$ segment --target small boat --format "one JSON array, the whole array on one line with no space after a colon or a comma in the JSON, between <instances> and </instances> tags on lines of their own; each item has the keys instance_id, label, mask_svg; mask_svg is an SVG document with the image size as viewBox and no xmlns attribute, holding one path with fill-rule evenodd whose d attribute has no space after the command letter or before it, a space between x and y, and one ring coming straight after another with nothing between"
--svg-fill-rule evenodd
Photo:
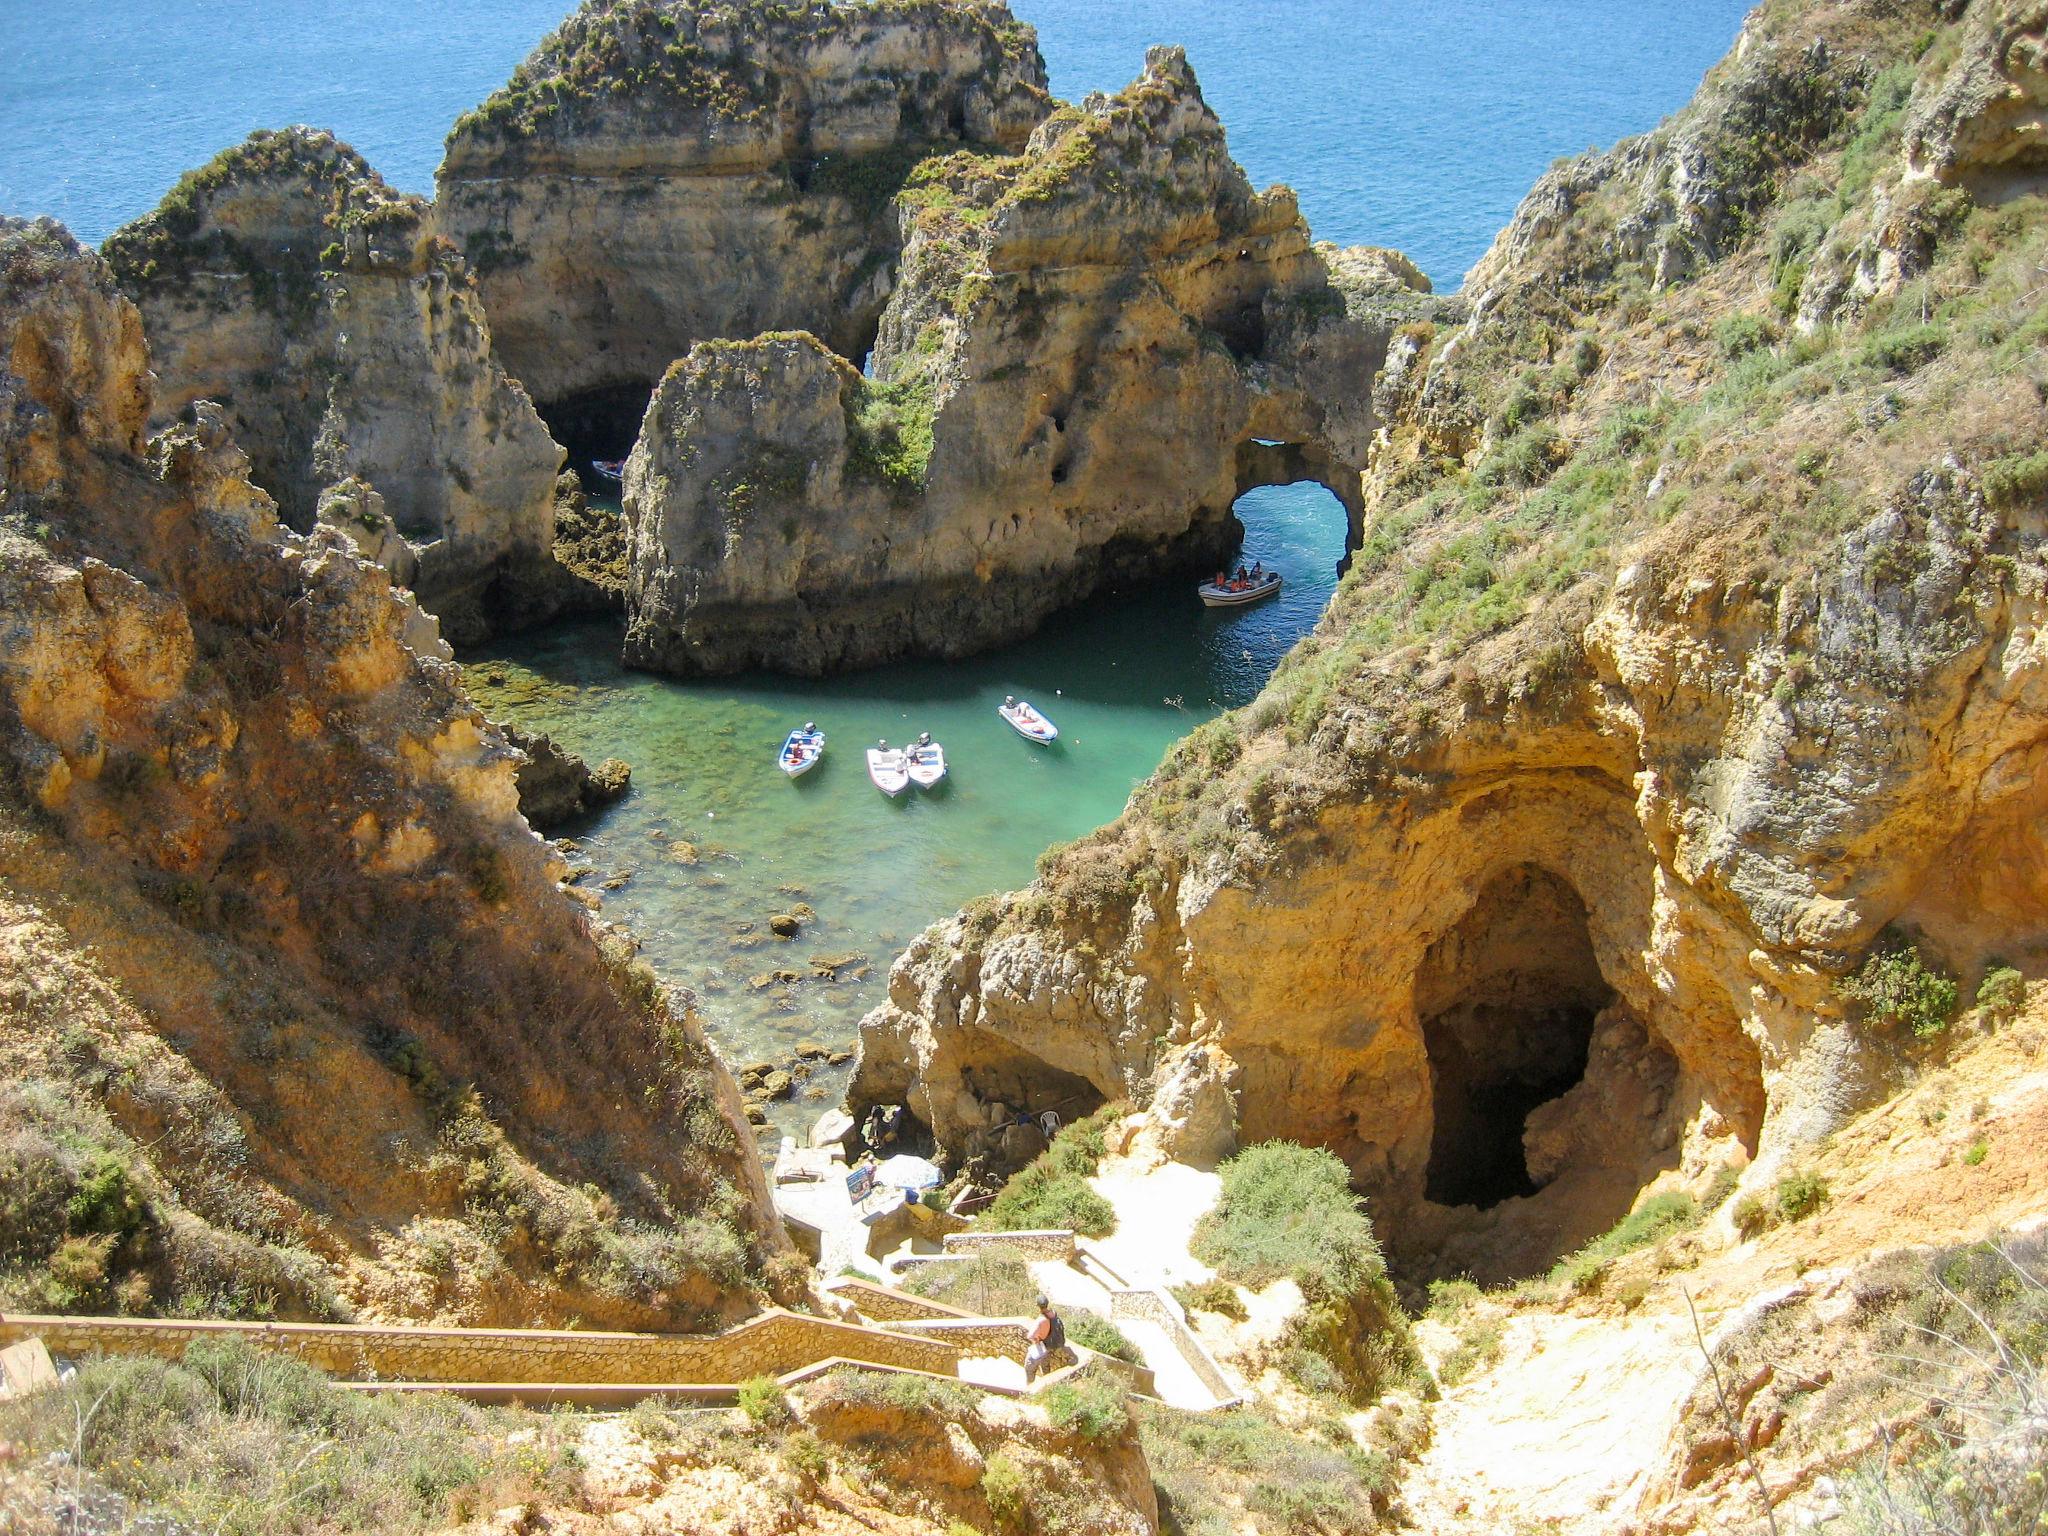
<instances>
[{"instance_id":1,"label":"small boat","mask_svg":"<svg viewBox=\"0 0 2048 1536\"><path fill-rule=\"evenodd\" d=\"M622 482L625 465L625 460L599 460L592 460L592 468L600 476L613 482Z\"/></svg>"},{"instance_id":2,"label":"small boat","mask_svg":"<svg viewBox=\"0 0 2048 1536\"><path fill-rule=\"evenodd\" d=\"M884 739L866 752L869 776L877 788L892 799L901 793L911 783L904 751L889 748Z\"/></svg>"},{"instance_id":3,"label":"small boat","mask_svg":"<svg viewBox=\"0 0 2048 1536\"><path fill-rule=\"evenodd\" d=\"M783 744L778 761L783 772L793 779L815 768L821 760L825 744L825 735L811 722L806 722L804 726L790 733Z\"/></svg>"},{"instance_id":4,"label":"small boat","mask_svg":"<svg viewBox=\"0 0 2048 1536\"><path fill-rule=\"evenodd\" d=\"M1027 739L1042 745L1049 745L1058 738L1058 728L1041 712L1028 702L1007 696L997 711L1005 721Z\"/></svg>"},{"instance_id":5,"label":"small boat","mask_svg":"<svg viewBox=\"0 0 2048 1536\"><path fill-rule=\"evenodd\" d=\"M905 753L907 772L912 782L924 789L934 788L946 776L947 768L943 748L932 740L927 731Z\"/></svg>"},{"instance_id":6,"label":"small boat","mask_svg":"<svg viewBox=\"0 0 2048 1536\"><path fill-rule=\"evenodd\" d=\"M1244 581L1226 580L1220 583L1214 580L1202 583L1197 590L1202 602L1208 607L1231 607L1247 605L1277 594L1282 587L1282 578L1277 571L1266 571Z\"/></svg>"}]
</instances>

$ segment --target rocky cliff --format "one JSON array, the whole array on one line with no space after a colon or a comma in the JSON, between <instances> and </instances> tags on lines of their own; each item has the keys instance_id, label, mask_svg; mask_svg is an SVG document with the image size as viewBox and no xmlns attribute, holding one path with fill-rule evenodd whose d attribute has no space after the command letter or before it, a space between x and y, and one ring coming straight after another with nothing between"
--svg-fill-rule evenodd
<instances>
[{"instance_id":1,"label":"rocky cliff","mask_svg":"<svg viewBox=\"0 0 2048 1536\"><path fill-rule=\"evenodd\" d=\"M603 452L621 452L656 380L697 340L808 327L856 362L871 344L899 241L888 200L912 164L937 145L1016 150L1049 108L1035 35L992 0L760 7L703 0L587 0L490 99L456 123L438 179L436 226L465 251L479 275L502 355L556 422L589 431Z\"/></svg>"},{"instance_id":2,"label":"rocky cliff","mask_svg":"<svg viewBox=\"0 0 2048 1536\"><path fill-rule=\"evenodd\" d=\"M286 531L212 405L146 440L154 408L141 318L102 263L51 221L0 221L0 1048L6 1062L0 1128L0 1281L9 1307L691 1327L748 1309L783 1252L733 1087L690 1014L672 1005L624 936L596 925L557 888L558 864L517 815L514 753L466 700L430 618L334 530Z\"/></svg>"},{"instance_id":3,"label":"rocky cliff","mask_svg":"<svg viewBox=\"0 0 2048 1536\"><path fill-rule=\"evenodd\" d=\"M2040 267L2048 234L2026 104L2040 100L2042 7L1980 4L1763 6L1690 108L1652 134L1547 174L1466 285L1470 316L1401 330L1373 394L1380 420L1361 488L1365 541L1327 616L1254 704L1182 742L1113 826L1043 860L1038 884L931 929L895 965L889 1002L866 1020L853 1105L905 1098L953 1154L973 1151L989 1105L1138 1099L1168 1147L1209 1158L1239 1139L1304 1138L1339 1151L1410 1271L1520 1275L1609 1225L1647 1187L1702 1187L1722 1169L1771 1173L1927 1053L1987 965L2040 966L2048 683L2039 636L2048 581L2048 389Z\"/></svg>"},{"instance_id":4,"label":"rocky cliff","mask_svg":"<svg viewBox=\"0 0 2048 1536\"><path fill-rule=\"evenodd\" d=\"M258 133L179 182L155 212L109 238L105 255L119 282L141 310L159 380L158 427L199 398L219 401L259 484L275 497L285 523L303 533L320 521L343 528L401 584L411 587L457 642L548 614L561 604L567 581L552 561L555 480L563 458L522 387L501 368L470 271L458 253L428 231L425 204L393 192L355 152L325 133L296 129Z\"/></svg>"},{"instance_id":5,"label":"rocky cliff","mask_svg":"<svg viewBox=\"0 0 2048 1536\"><path fill-rule=\"evenodd\" d=\"M1353 510L1376 421L1371 386L1398 325L1441 309L1414 268L1387 253L1317 250L1288 190L1252 191L1179 49L1157 49L1127 90L1053 113L1015 156L962 150L920 161L895 199L903 254L865 377L806 333L700 344L663 376L626 472L631 537L629 661L683 674L766 666L811 673L872 664L908 653L957 656L1027 634L1050 613L1121 577L1215 567L1234 550L1241 531L1229 507L1246 488L1275 481L1321 479Z\"/></svg>"}]
</instances>

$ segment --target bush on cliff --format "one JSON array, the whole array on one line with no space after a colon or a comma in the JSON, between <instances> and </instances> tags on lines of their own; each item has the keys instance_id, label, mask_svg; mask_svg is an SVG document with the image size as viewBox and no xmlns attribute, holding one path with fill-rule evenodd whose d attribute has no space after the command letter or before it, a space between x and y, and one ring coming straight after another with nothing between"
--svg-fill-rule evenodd
<instances>
[{"instance_id":1,"label":"bush on cliff","mask_svg":"<svg viewBox=\"0 0 2048 1536\"><path fill-rule=\"evenodd\" d=\"M1222 1164L1219 1203L1196 1227L1190 1251L1227 1281L1257 1289L1289 1277L1300 1287L1305 1303L1280 1352L1280 1365L1311 1391L1340 1393L1358 1402L1370 1402L1389 1386L1415 1376L1421 1361L1387 1275L1381 1251L1343 1163L1327 1150L1271 1141L1247 1149Z\"/></svg>"},{"instance_id":2,"label":"bush on cliff","mask_svg":"<svg viewBox=\"0 0 2048 1536\"><path fill-rule=\"evenodd\" d=\"M1087 1237L1108 1236L1116 1227L1115 1209L1085 1182L1094 1174L1105 1149L1104 1134L1107 1126L1130 1111L1128 1105L1112 1104L1062 1128L1047 1151L1012 1178L982 1218L983 1224L995 1230L1067 1229Z\"/></svg>"},{"instance_id":3,"label":"bush on cliff","mask_svg":"<svg viewBox=\"0 0 2048 1536\"><path fill-rule=\"evenodd\" d=\"M1838 984L1842 995L1861 1005L1865 1019L1891 1028L1908 1028L1916 1038L1928 1039L1942 1032L1955 1015L1960 995L1955 980L1927 963L1910 942L1894 941L1874 952L1854 975Z\"/></svg>"},{"instance_id":4,"label":"bush on cliff","mask_svg":"<svg viewBox=\"0 0 2048 1536\"><path fill-rule=\"evenodd\" d=\"M519 1446L504 1443L513 1417L436 1396L365 1396L341 1390L307 1366L231 1339L194 1342L179 1363L145 1358L101 1359L86 1364L72 1381L0 1407L0 1437L22 1448L25 1463L61 1451L79 1457L77 1474L178 1525L235 1536L263 1536L282 1529L340 1532L408 1532L438 1529L538 1495L569 1499L575 1492L572 1452L546 1420Z\"/></svg>"}]
</instances>

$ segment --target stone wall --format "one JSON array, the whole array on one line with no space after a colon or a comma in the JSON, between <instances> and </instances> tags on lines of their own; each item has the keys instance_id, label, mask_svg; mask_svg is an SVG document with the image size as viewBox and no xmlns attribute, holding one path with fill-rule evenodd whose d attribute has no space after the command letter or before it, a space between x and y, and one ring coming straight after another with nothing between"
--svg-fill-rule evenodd
<instances>
[{"instance_id":1,"label":"stone wall","mask_svg":"<svg viewBox=\"0 0 2048 1536\"><path fill-rule=\"evenodd\" d=\"M979 1253L1027 1262L1044 1261L1070 1262L1074 1258L1076 1245L1075 1233L1063 1230L1027 1230L1023 1231L955 1233L944 1237L943 1244L948 1256L964 1257Z\"/></svg>"},{"instance_id":2,"label":"stone wall","mask_svg":"<svg viewBox=\"0 0 2048 1536\"><path fill-rule=\"evenodd\" d=\"M864 1316L878 1322L970 1318L973 1314L932 1300L869 1281L847 1276L826 1284L823 1290L850 1303Z\"/></svg>"},{"instance_id":3,"label":"stone wall","mask_svg":"<svg viewBox=\"0 0 2048 1536\"><path fill-rule=\"evenodd\" d=\"M192 1341L233 1335L290 1355L335 1376L374 1379L484 1383L733 1383L761 1375L781 1375L830 1357L953 1375L965 1341L940 1334L920 1337L777 1310L767 1311L722 1334L706 1336L535 1330L432 1329L349 1325L263 1324L0 1315L0 1346L39 1336L56 1356L141 1353L179 1359Z\"/></svg>"}]
</instances>

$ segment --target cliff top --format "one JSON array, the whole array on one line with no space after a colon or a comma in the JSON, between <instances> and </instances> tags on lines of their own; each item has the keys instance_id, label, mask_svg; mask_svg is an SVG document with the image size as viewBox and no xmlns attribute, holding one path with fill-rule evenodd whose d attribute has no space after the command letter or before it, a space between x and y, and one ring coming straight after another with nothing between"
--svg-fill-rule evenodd
<instances>
[{"instance_id":1,"label":"cliff top","mask_svg":"<svg viewBox=\"0 0 2048 1536\"><path fill-rule=\"evenodd\" d=\"M1043 98L1046 75L1033 28L1016 20L1002 0L865 0L858 4L741 4L710 0L587 0L517 68L505 86L457 121L450 138L450 156L469 141L560 136L622 123L656 124L679 115L703 123L770 129L813 92L836 84L872 97L896 88L908 104L935 85L951 54L969 57L992 84L999 77ZM959 128L943 115L926 125L928 137L944 137Z\"/></svg>"}]
</instances>

